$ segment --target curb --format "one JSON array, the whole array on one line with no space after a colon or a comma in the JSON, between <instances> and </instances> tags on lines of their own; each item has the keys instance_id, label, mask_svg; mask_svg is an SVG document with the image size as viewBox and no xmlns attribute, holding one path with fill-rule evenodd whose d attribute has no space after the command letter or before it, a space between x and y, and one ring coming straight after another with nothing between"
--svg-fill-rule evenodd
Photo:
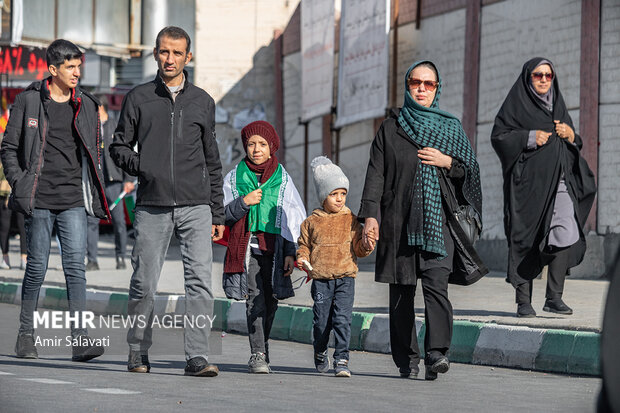
<instances>
[{"instance_id":1,"label":"curb","mask_svg":"<svg viewBox=\"0 0 620 413\"><path fill-rule=\"evenodd\" d=\"M517 368L540 371L582 375L600 376L600 333L552 329L545 329L458 320L454 320L452 342L448 356L452 362ZM389 318L387 314L374 314L353 311L350 349L390 354ZM312 344L312 308L279 304L271 332L271 338ZM248 334L244 302L215 297L213 329ZM127 314L128 294L90 289L86 293L87 309L99 314ZM39 307L60 310L67 310L66 289L42 286L39 297ZM160 295L155 297L155 315L184 314L185 297L181 295ZM21 304L21 283L0 282L0 303ZM424 354L424 340L425 326L422 320L416 319L416 327L421 354Z\"/></svg>"}]
</instances>

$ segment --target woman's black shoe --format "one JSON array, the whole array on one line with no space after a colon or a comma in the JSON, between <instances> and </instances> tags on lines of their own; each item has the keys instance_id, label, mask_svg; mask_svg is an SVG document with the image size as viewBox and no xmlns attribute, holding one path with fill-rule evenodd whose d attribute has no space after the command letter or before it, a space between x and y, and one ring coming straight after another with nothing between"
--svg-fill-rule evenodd
<instances>
[{"instance_id":1,"label":"woman's black shoe","mask_svg":"<svg viewBox=\"0 0 620 413\"><path fill-rule=\"evenodd\" d=\"M533 308L530 303L520 303L522 304L518 304L517 313L517 317L524 318L532 318L536 317L536 312Z\"/></svg>"},{"instance_id":2,"label":"woman's black shoe","mask_svg":"<svg viewBox=\"0 0 620 413\"><path fill-rule=\"evenodd\" d=\"M554 300L547 299L543 308L543 311L561 314L568 315L573 314L573 310L565 304L561 298L553 299Z\"/></svg>"}]
</instances>

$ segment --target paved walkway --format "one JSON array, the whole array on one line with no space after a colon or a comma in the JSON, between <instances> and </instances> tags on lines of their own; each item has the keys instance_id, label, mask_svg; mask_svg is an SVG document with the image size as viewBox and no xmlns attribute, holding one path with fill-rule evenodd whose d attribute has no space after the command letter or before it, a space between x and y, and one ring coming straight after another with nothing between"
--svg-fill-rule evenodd
<instances>
[{"instance_id":1,"label":"paved walkway","mask_svg":"<svg viewBox=\"0 0 620 413\"><path fill-rule=\"evenodd\" d=\"M471 286L466 287L454 285L449 286L450 298L454 308L455 319L511 325L599 332L602 324L602 313L608 285L607 281L571 279L567 278L564 295L565 302L575 310L573 316L566 316L542 312L546 282L542 280L534 280L533 305L539 316L532 319L520 319L515 316L514 290L505 280L505 274L493 272ZM100 270L87 272L87 287L92 288L127 292L131 273L130 259L127 259L128 270L115 270L113 235L102 234L100 241L99 258ZM387 284L375 283L374 278L374 265L370 260L360 262L360 272L356 280L355 310L374 313L387 313L388 297ZM172 242L161 275L158 291L165 294L184 294L181 257L178 244ZM288 304L306 306L311 306L310 283L304 284L302 278L306 274L299 270L295 270L292 276L298 287L295 297L282 302ZM64 277L57 248L54 240L47 277L45 281L47 285L64 286ZM222 266L225 249L217 244L214 248L213 287L215 297L224 297L221 285ZM23 270L0 270L0 280L9 281L20 281L23 275ZM415 303L420 316L423 317L423 301L420 293ZM16 245L12 245L11 262L19 263ZM130 255L132 242L128 248Z\"/></svg>"}]
</instances>

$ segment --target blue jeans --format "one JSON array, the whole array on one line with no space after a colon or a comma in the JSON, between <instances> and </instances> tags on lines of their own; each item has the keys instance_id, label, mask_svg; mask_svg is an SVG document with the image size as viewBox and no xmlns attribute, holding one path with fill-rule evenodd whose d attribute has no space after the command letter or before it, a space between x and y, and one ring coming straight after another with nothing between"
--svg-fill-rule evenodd
<instances>
[{"instance_id":1,"label":"blue jeans","mask_svg":"<svg viewBox=\"0 0 620 413\"><path fill-rule=\"evenodd\" d=\"M354 299L355 279L350 276L336 279L324 280L313 280L311 288L311 294L314 301L313 312L314 317L313 321L314 349L315 353L321 353L327 350L330 332L333 327L335 342L334 360L349 360L349 347L351 332L351 323Z\"/></svg>"},{"instance_id":2,"label":"blue jeans","mask_svg":"<svg viewBox=\"0 0 620 413\"><path fill-rule=\"evenodd\" d=\"M136 208L135 213L134 227L136 238L131 261L134 271L131 278L129 292L128 314L138 320L149 321L145 323L136 322L128 331L127 338L130 350L146 354L152 344L152 324L154 317L154 297L172 234L176 236L180 244L184 270L185 290L185 315L189 320L213 315L213 295L211 287L212 253L211 235L212 221L210 205L199 205L182 207L159 207L141 206ZM210 323L185 324L184 332L185 360L199 356L208 358L208 337L210 333Z\"/></svg>"},{"instance_id":3,"label":"blue jeans","mask_svg":"<svg viewBox=\"0 0 620 413\"><path fill-rule=\"evenodd\" d=\"M32 216L25 217L25 226L27 241L27 250L28 258L22 286L22 300L20 318L20 333L34 333L33 318L33 312L36 311L40 288L44 280L47 270L51 244L52 228L56 229L62 252L62 264L66 282L69 311L84 311L86 302L85 258L86 234L87 215L83 206L64 210L35 209ZM86 329L76 328L72 322L71 329L73 337L87 333Z\"/></svg>"}]
</instances>

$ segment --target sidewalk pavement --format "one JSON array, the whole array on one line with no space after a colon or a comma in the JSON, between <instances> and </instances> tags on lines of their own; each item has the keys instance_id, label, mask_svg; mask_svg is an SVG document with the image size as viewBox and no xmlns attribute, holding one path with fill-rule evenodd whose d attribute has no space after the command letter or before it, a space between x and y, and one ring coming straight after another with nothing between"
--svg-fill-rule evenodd
<instances>
[{"instance_id":1,"label":"sidewalk pavement","mask_svg":"<svg viewBox=\"0 0 620 413\"><path fill-rule=\"evenodd\" d=\"M542 312L546 280L534 280L533 305L538 314L537 318L522 319L515 317L516 307L513 287L505 282L505 274L493 272L470 287L450 285L449 292L454 311L453 341L449 356L452 361L574 374L600 375L599 350L602 313L608 285L608 281L567 279L563 299L574 311L572 317ZM367 259L360 262L360 271L357 278L351 345L351 349L389 353L388 285L374 282L374 264ZM99 247L99 271L87 271L88 308L98 313L126 313L128 285L132 272L129 257L127 270L115 270L114 244L112 235L101 235ZM272 338L311 343L312 301L310 294L310 283L305 283L305 273L295 270L292 276L297 288L295 297L281 301L272 332ZM184 306L183 271L179 246L174 240L170 247L159 282L156 310L157 314L182 313ZM235 302L224 298L221 275L225 249L217 244L214 248L213 291L216 298L214 327L231 332L247 333L244 302ZM54 241L47 276L39 300L41 308L59 308L66 299L65 282L57 247ZM19 303L23 270L0 270L0 301ZM424 322L424 306L420 292L415 299L419 343L423 352ZM18 249L11 249L11 262L19 262Z\"/></svg>"}]
</instances>

